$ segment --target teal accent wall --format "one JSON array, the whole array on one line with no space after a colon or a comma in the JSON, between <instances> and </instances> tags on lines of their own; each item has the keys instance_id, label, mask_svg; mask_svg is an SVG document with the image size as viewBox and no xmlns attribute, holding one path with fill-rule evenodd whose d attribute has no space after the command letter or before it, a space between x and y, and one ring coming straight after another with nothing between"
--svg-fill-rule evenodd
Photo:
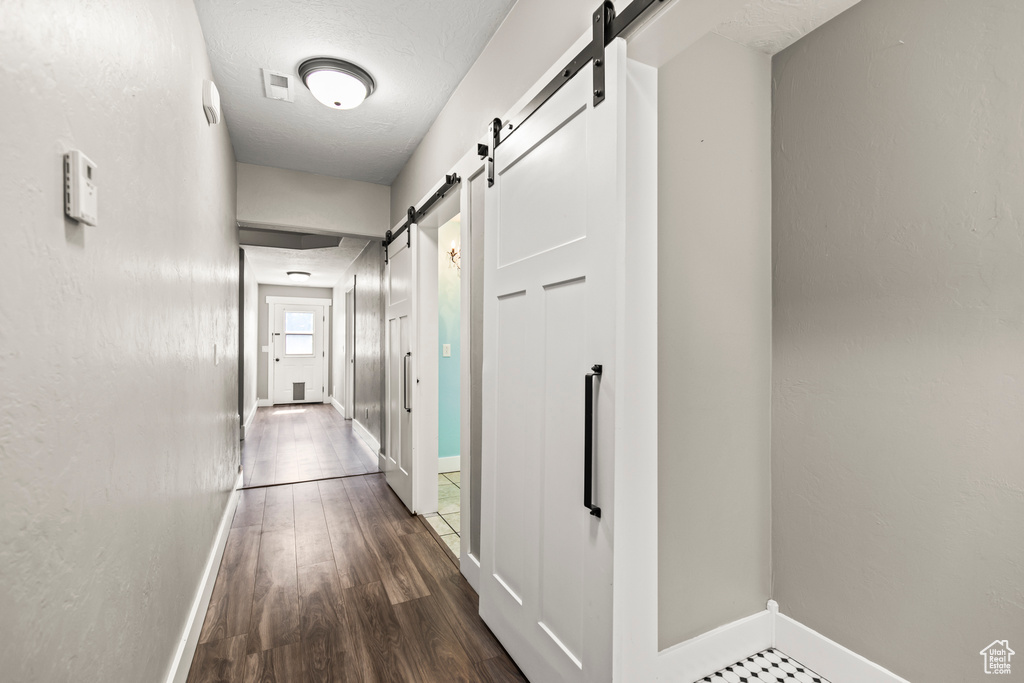
<instances>
[{"instance_id":1,"label":"teal accent wall","mask_svg":"<svg viewBox=\"0 0 1024 683\"><path fill-rule=\"evenodd\" d=\"M439 229L438 238L439 265L438 276L439 295L438 300L439 320L438 359L439 363L438 382L438 449L439 457L460 456L460 273L451 263L449 255L453 242L456 249L461 249L460 218L457 216ZM443 357L444 344L451 344L451 357Z\"/></svg>"}]
</instances>

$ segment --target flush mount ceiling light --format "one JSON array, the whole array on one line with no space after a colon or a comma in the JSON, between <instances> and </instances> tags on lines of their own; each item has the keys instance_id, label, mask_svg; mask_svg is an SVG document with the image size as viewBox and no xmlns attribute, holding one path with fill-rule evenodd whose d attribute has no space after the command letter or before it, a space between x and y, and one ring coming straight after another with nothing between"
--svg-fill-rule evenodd
<instances>
[{"instance_id":1,"label":"flush mount ceiling light","mask_svg":"<svg viewBox=\"0 0 1024 683\"><path fill-rule=\"evenodd\" d=\"M297 271L288 271L287 274L290 279L296 282L304 282L310 279L311 275L309 272Z\"/></svg>"},{"instance_id":2,"label":"flush mount ceiling light","mask_svg":"<svg viewBox=\"0 0 1024 683\"><path fill-rule=\"evenodd\" d=\"M362 103L375 89L375 83L371 75L361 67L339 59L321 57L307 60L298 66L298 74L315 98L326 106L336 109L351 109Z\"/></svg>"}]
</instances>

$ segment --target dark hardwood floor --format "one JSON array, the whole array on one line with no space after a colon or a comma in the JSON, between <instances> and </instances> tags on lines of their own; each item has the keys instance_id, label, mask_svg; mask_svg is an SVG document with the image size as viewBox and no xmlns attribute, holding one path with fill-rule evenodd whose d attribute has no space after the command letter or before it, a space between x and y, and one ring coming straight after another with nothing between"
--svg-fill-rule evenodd
<instances>
[{"instance_id":1,"label":"dark hardwood floor","mask_svg":"<svg viewBox=\"0 0 1024 683\"><path fill-rule=\"evenodd\" d=\"M376 470L376 456L353 430L352 422L344 419L332 406L325 404L294 404L260 408L242 443L243 482L246 487L296 482L367 473Z\"/></svg>"},{"instance_id":2,"label":"dark hardwood floor","mask_svg":"<svg viewBox=\"0 0 1024 683\"><path fill-rule=\"evenodd\" d=\"M385 681L425 683L526 681L479 616L477 596L426 526L408 513L379 473L344 478L243 490L187 683ZM265 420L262 433L276 432L275 441L287 427L296 436L309 430L310 440L316 443L308 412L303 419Z\"/></svg>"}]
</instances>

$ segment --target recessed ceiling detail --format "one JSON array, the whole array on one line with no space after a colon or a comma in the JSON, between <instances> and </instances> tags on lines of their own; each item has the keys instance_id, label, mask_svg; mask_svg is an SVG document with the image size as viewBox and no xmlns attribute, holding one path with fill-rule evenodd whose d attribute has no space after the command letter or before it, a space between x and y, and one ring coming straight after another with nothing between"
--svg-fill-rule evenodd
<instances>
[{"instance_id":1,"label":"recessed ceiling detail","mask_svg":"<svg viewBox=\"0 0 1024 683\"><path fill-rule=\"evenodd\" d=\"M515 0L423 0L402 3L380 0L238 0L228 3L217 0L195 0L237 161L390 185L511 7ZM298 66L308 58L327 55L355 63L373 75L377 88L357 109L338 111L322 106L298 78ZM291 76L295 86L293 104L266 98L262 72L263 68Z\"/></svg>"},{"instance_id":2,"label":"recessed ceiling detail","mask_svg":"<svg viewBox=\"0 0 1024 683\"><path fill-rule=\"evenodd\" d=\"M246 256L258 283L262 284L295 285L296 281L288 275L288 271L309 273L310 277L302 282L303 286L322 287L332 287L336 285L348 268L368 244L367 240L345 237L337 247L298 251L294 250L259 246L244 246Z\"/></svg>"}]
</instances>

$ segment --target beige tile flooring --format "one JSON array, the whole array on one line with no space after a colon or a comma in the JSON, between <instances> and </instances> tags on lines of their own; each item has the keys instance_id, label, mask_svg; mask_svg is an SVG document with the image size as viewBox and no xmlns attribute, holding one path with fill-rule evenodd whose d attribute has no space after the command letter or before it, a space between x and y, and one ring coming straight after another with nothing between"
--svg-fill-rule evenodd
<instances>
[{"instance_id":1,"label":"beige tile flooring","mask_svg":"<svg viewBox=\"0 0 1024 683\"><path fill-rule=\"evenodd\" d=\"M437 515L426 516L427 520L457 557L460 555L460 472L451 472L438 475L439 510Z\"/></svg>"}]
</instances>

